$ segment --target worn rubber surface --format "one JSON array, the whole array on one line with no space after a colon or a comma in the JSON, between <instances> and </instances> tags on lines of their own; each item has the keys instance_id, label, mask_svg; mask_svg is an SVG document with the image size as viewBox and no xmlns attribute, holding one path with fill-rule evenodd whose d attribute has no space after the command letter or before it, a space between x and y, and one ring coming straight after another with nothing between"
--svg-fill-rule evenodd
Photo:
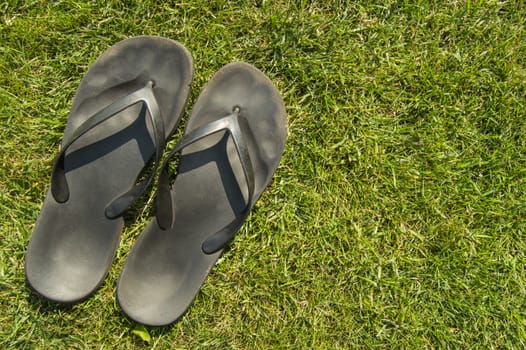
<instances>
[{"instance_id":1,"label":"worn rubber surface","mask_svg":"<svg viewBox=\"0 0 526 350\"><path fill-rule=\"evenodd\" d=\"M25 263L26 280L32 289L42 296L54 302L71 303L84 299L101 284L109 269L119 242L123 221L121 216L110 220L105 214L105 207L117 196L132 187L143 169L155 153L155 147L151 121L147 116L148 110L140 102L121 111L85 133L67 149L64 160L65 177L69 186L69 198L60 204L49 190L29 242ZM65 130L62 146L80 125L103 108L153 82L153 94L158 105L164 128L164 137L168 138L177 126L187 101L193 73L193 62L190 54L183 46L175 41L158 37L143 36L124 40L111 47L100 56L83 77L75 96Z\"/></svg>"},{"instance_id":2,"label":"worn rubber surface","mask_svg":"<svg viewBox=\"0 0 526 350\"><path fill-rule=\"evenodd\" d=\"M128 257L119 279L117 293L119 303L125 314L135 321L152 326L167 325L177 320L189 307L223 249L207 255L202 249L203 241L233 220L245 207L248 196L247 186L238 154L228 132L218 132L186 147L181 153L176 177L170 192L173 211L173 227L162 231L156 219L151 221L139 238ZM280 94L267 77L257 69L245 63L231 63L217 72L201 93L192 111L185 129L185 135L232 112L234 108L239 107L241 116L250 130L245 136L253 167L255 184L251 208L270 181L282 155L285 144L287 129L286 111Z\"/></svg>"}]
</instances>

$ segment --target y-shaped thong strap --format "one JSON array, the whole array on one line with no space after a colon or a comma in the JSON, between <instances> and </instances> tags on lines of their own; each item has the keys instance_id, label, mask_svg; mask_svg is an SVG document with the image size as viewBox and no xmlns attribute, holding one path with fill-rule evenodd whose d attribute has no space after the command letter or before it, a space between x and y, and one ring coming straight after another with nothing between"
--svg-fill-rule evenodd
<instances>
[{"instance_id":1,"label":"y-shaped thong strap","mask_svg":"<svg viewBox=\"0 0 526 350\"><path fill-rule=\"evenodd\" d=\"M158 224L161 229L165 230L173 226L173 213L168 170L168 164L175 154L179 152L187 146L215 133L222 131L227 131L230 135L237 151L244 175L248 188L248 197L244 209L228 224L213 234L204 241L202 245L202 250L207 254L211 254L225 247L228 242L232 239L247 217L253 204L254 188L255 184L253 167L244 137L243 129L249 128L245 120L240 115L240 110L237 106L231 114L196 129L186 135L179 141L166 159L161 169L158 180L157 207L156 215Z\"/></svg>"},{"instance_id":2,"label":"y-shaped thong strap","mask_svg":"<svg viewBox=\"0 0 526 350\"><path fill-rule=\"evenodd\" d=\"M124 193L119 195L108 204L105 209L105 215L111 219L119 216L145 191L152 181L163 151L165 146L164 127L160 110L153 92L154 83L150 80L144 87L129 94L119 99L97 112L80 125L66 141L63 146L54 164L51 182L51 192L55 200L60 203L65 203L69 198L69 187L66 178L66 172L64 166L64 162L67 149L78 139L87 132L106 120L127 108L137 103L141 102L145 104L149 112L149 117L152 123L155 149L155 161L153 171L143 180L133 185L129 190Z\"/></svg>"}]
</instances>

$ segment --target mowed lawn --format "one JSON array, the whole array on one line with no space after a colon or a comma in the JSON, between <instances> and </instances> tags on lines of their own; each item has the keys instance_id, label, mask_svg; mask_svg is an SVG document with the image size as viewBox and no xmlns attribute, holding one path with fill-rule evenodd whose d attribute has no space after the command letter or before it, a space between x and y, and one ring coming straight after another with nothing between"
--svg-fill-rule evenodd
<instances>
[{"instance_id":1,"label":"mowed lawn","mask_svg":"<svg viewBox=\"0 0 526 350\"><path fill-rule=\"evenodd\" d=\"M526 347L526 10L525 1L224 1L6 1L0 4L0 344L1 349L194 349L312 349L395 348L522 349ZM50 182L51 168L58 151L71 102L84 72L106 48L122 39L143 34L164 36L180 41L193 53L195 74L188 110L211 75L230 61L246 61L266 73L281 91L288 112L289 134L283 159L273 179L230 247L219 260L188 313L171 327L145 328L125 318L115 300L116 281L127 254L153 213L153 188L126 216L126 226L114 263L104 284L90 299L70 307L58 306L34 296L25 283L24 262L26 247Z\"/></svg>"}]
</instances>

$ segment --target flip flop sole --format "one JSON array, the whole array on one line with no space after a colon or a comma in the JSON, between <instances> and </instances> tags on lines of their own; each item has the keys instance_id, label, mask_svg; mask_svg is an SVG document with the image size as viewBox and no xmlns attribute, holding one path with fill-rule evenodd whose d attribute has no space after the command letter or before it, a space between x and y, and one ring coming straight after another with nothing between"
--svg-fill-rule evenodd
<instances>
[{"instance_id":1,"label":"flip flop sole","mask_svg":"<svg viewBox=\"0 0 526 350\"><path fill-rule=\"evenodd\" d=\"M235 144L227 132L217 132L189 145L182 151L178 168L178 173L170 193L173 211L173 227L165 230L161 229L156 220L152 220L141 235L129 255L120 276L117 293L119 303L125 314L134 320L147 325L160 326L172 323L185 313L223 250L208 254L203 251L203 243L212 235L240 215L249 197L247 182ZM231 113L237 108L248 126L244 136L252 164L254 175L254 191L251 208L271 179L283 154L287 130L286 112L281 96L270 80L260 71L245 63L232 63L218 71L203 90L191 112L185 131L185 136Z\"/></svg>"},{"instance_id":2,"label":"flip flop sole","mask_svg":"<svg viewBox=\"0 0 526 350\"><path fill-rule=\"evenodd\" d=\"M69 200L60 203L52 193L48 191L29 243L25 261L26 280L32 289L42 296L55 302L70 303L82 300L99 287L108 271L118 245L123 224L122 216L110 220L105 213L105 207L117 196L133 186L141 172L156 151L153 135L153 125L146 117L148 112L143 104L137 103L126 108L86 132L68 148L64 158L65 178L69 186ZM67 139L92 116L103 108L145 86L150 82L155 82L152 89L164 127L163 138L168 138L178 124L188 98L190 85L193 75L193 63L189 52L180 44L175 41L158 37L143 36L124 40L111 47L100 56L83 77L74 99L65 130L62 148Z\"/></svg>"}]
</instances>

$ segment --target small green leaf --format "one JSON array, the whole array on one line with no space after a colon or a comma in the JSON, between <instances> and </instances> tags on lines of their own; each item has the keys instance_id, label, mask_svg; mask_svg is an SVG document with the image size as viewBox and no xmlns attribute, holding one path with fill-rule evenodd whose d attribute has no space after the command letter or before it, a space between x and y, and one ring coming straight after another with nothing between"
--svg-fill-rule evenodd
<instances>
[{"instance_id":1,"label":"small green leaf","mask_svg":"<svg viewBox=\"0 0 526 350\"><path fill-rule=\"evenodd\" d=\"M144 325L137 325L137 326L133 331L132 329L132 333L138 336L144 341L148 343L152 342L151 341L151 336L150 336L148 331Z\"/></svg>"}]
</instances>

